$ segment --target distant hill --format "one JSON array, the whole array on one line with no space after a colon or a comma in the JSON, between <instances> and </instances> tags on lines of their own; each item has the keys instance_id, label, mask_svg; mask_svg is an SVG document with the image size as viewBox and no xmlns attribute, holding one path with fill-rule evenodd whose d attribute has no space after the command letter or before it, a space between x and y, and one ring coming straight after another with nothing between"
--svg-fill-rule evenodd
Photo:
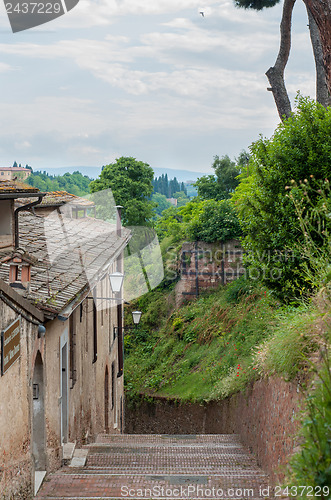
<instances>
[{"instance_id":1,"label":"distant hill","mask_svg":"<svg viewBox=\"0 0 331 500\"><path fill-rule=\"evenodd\" d=\"M199 177L213 173L212 171L204 172L199 172L184 170L161 168L154 168L154 173L156 177L167 174L169 179L176 177L178 181L184 182L189 180L196 181ZM89 166L70 166L72 167L46 168L48 167L35 169L37 171L45 171L51 175L62 175L66 173L66 172L73 173L74 171L78 171L87 176L94 179L98 177L101 172L101 167Z\"/></svg>"}]
</instances>

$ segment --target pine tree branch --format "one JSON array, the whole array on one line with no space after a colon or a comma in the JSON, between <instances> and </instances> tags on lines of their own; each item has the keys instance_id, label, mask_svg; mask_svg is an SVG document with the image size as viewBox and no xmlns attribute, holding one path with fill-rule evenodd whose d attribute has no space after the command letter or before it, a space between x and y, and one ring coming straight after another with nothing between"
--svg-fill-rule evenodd
<instances>
[{"instance_id":1,"label":"pine tree branch","mask_svg":"<svg viewBox=\"0 0 331 500\"><path fill-rule=\"evenodd\" d=\"M282 120L289 117L291 113L291 104L287 92L284 79L284 72L289 57L291 46L291 25L293 8L296 0L285 0L284 2L282 18L280 26L281 38L279 52L274 66L268 69L266 75L271 86L268 90L272 91L278 112L281 119Z\"/></svg>"},{"instance_id":2,"label":"pine tree branch","mask_svg":"<svg viewBox=\"0 0 331 500\"><path fill-rule=\"evenodd\" d=\"M331 0L304 0L306 6L310 11L317 25L319 31L323 54L323 61L325 72L327 85L329 93L331 94Z\"/></svg>"},{"instance_id":3,"label":"pine tree branch","mask_svg":"<svg viewBox=\"0 0 331 500\"><path fill-rule=\"evenodd\" d=\"M307 4L305 4L306 6L308 16L310 36L313 50L316 70L316 100L325 107L331 104L331 97L328 90L324 65L323 58L323 51L319 31L317 25Z\"/></svg>"}]
</instances>

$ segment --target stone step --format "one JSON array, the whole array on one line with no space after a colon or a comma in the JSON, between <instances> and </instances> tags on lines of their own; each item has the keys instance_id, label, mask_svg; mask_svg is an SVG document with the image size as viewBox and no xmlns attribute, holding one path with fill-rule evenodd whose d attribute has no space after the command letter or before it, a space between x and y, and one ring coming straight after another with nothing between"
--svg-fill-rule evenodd
<instances>
[{"instance_id":1,"label":"stone step","mask_svg":"<svg viewBox=\"0 0 331 500\"><path fill-rule=\"evenodd\" d=\"M98 436L95 443L76 450L76 457L87 461L80 464L64 467L46 479L38 495L36 500L96 500L132 498L179 500L208 500L215 498L242 500L265 500L272 497L272 490L269 491L268 476L257 465L256 460L249 451L241 445L237 435L114 435L103 434Z\"/></svg>"},{"instance_id":2,"label":"stone step","mask_svg":"<svg viewBox=\"0 0 331 500\"><path fill-rule=\"evenodd\" d=\"M37 494L43 482L46 475L46 471L35 471L34 478L34 497Z\"/></svg>"},{"instance_id":3,"label":"stone step","mask_svg":"<svg viewBox=\"0 0 331 500\"><path fill-rule=\"evenodd\" d=\"M62 460L64 464L68 463L72 458L75 450L76 444L76 442L68 442L62 444Z\"/></svg>"},{"instance_id":4,"label":"stone step","mask_svg":"<svg viewBox=\"0 0 331 500\"><path fill-rule=\"evenodd\" d=\"M88 453L88 449L75 449L73 456L70 463L69 467L76 468L84 467L85 466Z\"/></svg>"}]
</instances>

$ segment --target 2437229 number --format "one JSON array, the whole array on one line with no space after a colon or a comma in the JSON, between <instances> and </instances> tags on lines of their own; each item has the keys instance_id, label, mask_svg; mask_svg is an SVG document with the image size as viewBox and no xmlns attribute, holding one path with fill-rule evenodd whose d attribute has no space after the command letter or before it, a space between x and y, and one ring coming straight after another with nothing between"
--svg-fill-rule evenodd
<instances>
[{"instance_id":1,"label":"2437229 number","mask_svg":"<svg viewBox=\"0 0 331 500\"><path fill-rule=\"evenodd\" d=\"M20 13L25 14L59 14L61 11L61 3L54 3L31 2L27 3L27 2L21 4L19 3L11 3L9 2L5 4L7 13L10 14Z\"/></svg>"},{"instance_id":2,"label":"2437229 number","mask_svg":"<svg viewBox=\"0 0 331 500\"><path fill-rule=\"evenodd\" d=\"M330 488L327 486L322 487L320 486L296 486L288 487L275 486L274 492L275 496L284 496L291 497L289 496L298 497L303 496L304 493L308 497L327 497L330 492Z\"/></svg>"}]
</instances>

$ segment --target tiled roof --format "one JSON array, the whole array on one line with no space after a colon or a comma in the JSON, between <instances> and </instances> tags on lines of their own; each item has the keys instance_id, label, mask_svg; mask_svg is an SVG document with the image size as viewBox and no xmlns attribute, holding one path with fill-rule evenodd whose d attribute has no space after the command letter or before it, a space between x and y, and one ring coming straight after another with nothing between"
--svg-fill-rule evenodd
<instances>
[{"instance_id":1,"label":"tiled roof","mask_svg":"<svg viewBox=\"0 0 331 500\"><path fill-rule=\"evenodd\" d=\"M79 207L86 208L93 207L95 204L91 201L87 199L71 194L65 191L57 191L53 192L48 192L44 197L41 203L36 208L40 207L51 206L55 206L62 205L66 203L70 203L74 207ZM29 201L34 201L26 198L22 199L23 200L18 199L15 203L22 205L29 203Z\"/></svg>"},{"instance_id":2,"label":"tiled roof","mask_svg":"<svg viewBox=\"0 0 331 500\"><path fill-rule=\"evenodd\" d=\"M29 290L20 290L19 293L37 307L52 316L59 313L84 291L92 288L106 273L109 264L119 252L129 238L130 234L129 230L122 228L122 237L117 236L115 226L98 219L89 218L73 219L61 217L56 213L47 217L41 217L26 212L19 215L20 246L32 257L37 259L37 264L31 267L31 282ZM0 268L0 278L7 283L9 282L9 263L1 263Z\"/></svg>"},{"instance_id":3,"label":"tiled roof","mask_svg":"<svg viewBox=\"0 0 331 500\"><path fill-rule=\"evenodd\" d=\"M0 192L1 194L18 192L19 193L30 193L28 192L34 193L39 192L39 189L37 188L16 180L17 181L11 180L6 180L4 181L0 181Z\"/></svg>"}]
</instances>

